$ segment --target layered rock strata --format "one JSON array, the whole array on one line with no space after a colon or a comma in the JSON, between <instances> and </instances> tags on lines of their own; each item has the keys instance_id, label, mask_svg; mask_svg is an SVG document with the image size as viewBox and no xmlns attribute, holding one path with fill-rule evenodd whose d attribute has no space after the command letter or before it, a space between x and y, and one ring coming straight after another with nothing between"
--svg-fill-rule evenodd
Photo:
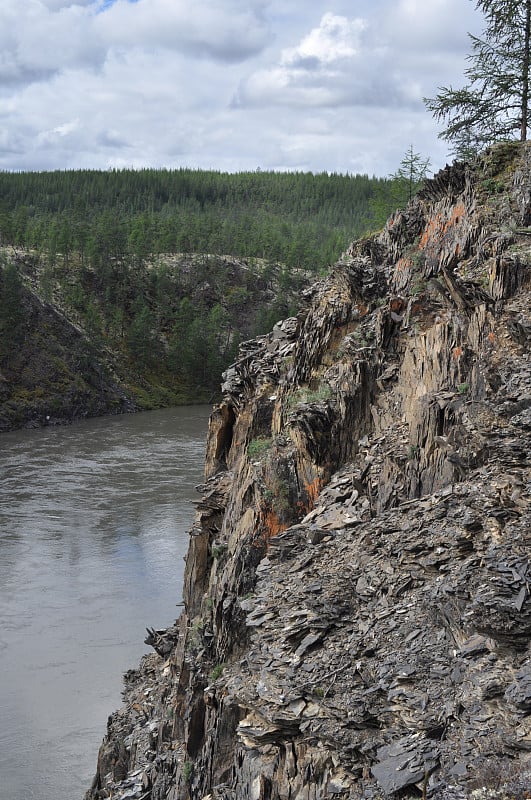
<instances>
[{"instance_id":1,"label":"layered rock strata","mask_svg":"<svg viewBox=\"0 0 531 800\"><path fill-rule=\"evenodd\" d=\"M408 796L464 798L477 789L529 798L531 735L531 600L529 476L531 417L530 367L531 148L504 144L485 154L473 169L457 165L442 171L408 207L392 216L383 232L354 243L331 272L307 293L299 317L279 323L271 334L243 345L239 361L225 374L224 400L211 414L205 477L186 562L184 611L155 652L125 676L124 708L111 715L89 798L172 800L309 800Z\"/></svg>"}]
</instances>

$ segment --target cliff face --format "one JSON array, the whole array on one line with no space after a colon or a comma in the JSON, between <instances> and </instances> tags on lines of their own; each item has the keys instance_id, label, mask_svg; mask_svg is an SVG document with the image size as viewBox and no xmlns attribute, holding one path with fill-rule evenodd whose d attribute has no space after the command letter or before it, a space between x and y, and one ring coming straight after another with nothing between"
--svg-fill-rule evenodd
<instances>
[{"instance_id":1,"label":"cliff face","mask_svg":"<svg viewBox=\"0 0 531 800\"><path fill-rule=\"evenodd\" d=\"M187 555L184 610L174 629L154 635L156 651L126 676L125 706L110 717L93 786L86 797L266 800L408 796L464 797L477 787L502 788L516 797L529 797L531 736L529 451L531 423L530 366L528 361L531 239L531 148L505 144L487 153L473 171L457 166L443 170L405 210L392 217L382 233L354 243L331 273L307 293L301 315L277 325L270 335L243 345L240 360L225 374L224 401L212 413L206 459L206 476Z\"/></svg>"}]
</instances>

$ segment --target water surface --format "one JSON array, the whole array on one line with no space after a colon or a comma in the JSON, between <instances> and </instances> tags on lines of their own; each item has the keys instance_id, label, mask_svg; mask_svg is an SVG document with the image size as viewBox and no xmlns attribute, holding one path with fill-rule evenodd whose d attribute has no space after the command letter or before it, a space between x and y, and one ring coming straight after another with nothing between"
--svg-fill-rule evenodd
<instances>
[{"instance_id":1,"label":"water surface","mask_svg":"<svg viewBox=\"0 0 531 800\"><path fill-rule=\"evenodd\" d=\"M0 434L0 800L80 800L91 781L108 715L121 704L122 672L136 665L148 647L143 644L146 626L163 627L175 621L182 592L183 557L186 552L196 486L202 479L209 407L201 406L90 420L66 427Z\"/></svg>"}]
</instances>

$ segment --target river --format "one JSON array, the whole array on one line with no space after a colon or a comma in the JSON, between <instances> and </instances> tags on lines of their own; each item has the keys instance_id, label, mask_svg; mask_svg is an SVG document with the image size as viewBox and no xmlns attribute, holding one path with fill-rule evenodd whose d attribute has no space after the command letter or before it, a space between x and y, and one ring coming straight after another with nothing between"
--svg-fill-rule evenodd
<instances>
[{"instance_id":1,"label":"river","mask_svg":"<svg viewBox=\"0 0 531 800\"><path fill-rule=\"evenodd\" d=\"M0 800L81 800L95 772L97 754L109 714L121 704L122 673L137 664L142 654L151 650L143 642L146 626L162 628L177 619L182 592L182 577L197 485L203 478L204 453L209 407L199 406L83 421L71 426L0 434Z\"/></svg>"}]
</instances>

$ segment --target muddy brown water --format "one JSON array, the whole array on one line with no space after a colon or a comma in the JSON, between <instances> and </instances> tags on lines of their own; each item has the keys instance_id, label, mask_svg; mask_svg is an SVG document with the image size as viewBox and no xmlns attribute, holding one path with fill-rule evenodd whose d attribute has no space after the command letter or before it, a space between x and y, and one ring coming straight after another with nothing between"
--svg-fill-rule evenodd
<instances>
[{"instance_id":1,"label":"muddy brown water","mask_svg":"<svg viewBox=\"0 0 531 800\"><path fill-rule=\"evenodd\" d=\"M135 666L148 648L143 642L146 626L163 627L175 621L182 592L182 578L197 484L202 481L209 407L189 407L84 421L71 426L0 434L0 800L81 800L93 777L99 745L104 734L108 715L121 704L122 672Z\"/></svg>"}]
</instances>

